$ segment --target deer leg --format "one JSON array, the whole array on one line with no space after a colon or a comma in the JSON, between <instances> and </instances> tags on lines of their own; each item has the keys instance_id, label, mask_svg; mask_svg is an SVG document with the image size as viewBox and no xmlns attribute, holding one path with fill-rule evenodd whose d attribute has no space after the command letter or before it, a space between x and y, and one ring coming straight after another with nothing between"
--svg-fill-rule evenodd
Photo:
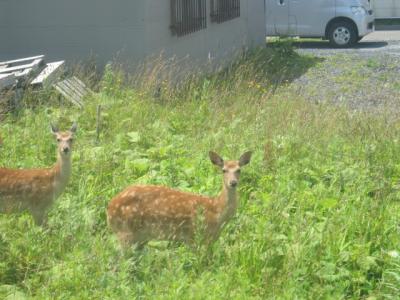
<instances>
[{"instance_id":1,"label":"deer leg","mask_svg":"<svg viewBox=\"0 0 400 300\"><path fill-rule=\"evenodd\" d=\"M132 234L132 233L128 231L124 231L122 232L118 232L117 234L118 240L119 240L122 247L122 248L127 249L134 245L135 245L136 249L142 250L141 249L147 244L147 240L143 240L139 239Z\"/></svg>"},{"instance_id":2,"label":"deer leg","mask_svg":"<svg viewBox=\"0 0 400 300\"><path fill-rule=\"evenodd\" d=\"M32 210L31 213L33 217L34 221L37 226L42 226L46 224L47 222L47 218L45 210Z\"/></svg>"},{"instance_id":3,"label":"deer leg","mask_svg":"<svg viewBox=\"0 0 400 300\"><path fill-rule=\"evenodd\" d=\"M127 231L122 231L124 232L118 232L117 236L123 248L127 248L133 244L134 238L133 234L132 233Z\"/></svg>"},{"instance_id":4,"label":"deer leg","mask_svg":"<svg viewBox=\"0 0 400 300\"><path fill-rule=\"evenodd\" d=\"M136 249L140 251L143 250L144 246L145 247L147 243L147 241L138 241L134 243L136 247Z\"/></svg>"}]
</instances>

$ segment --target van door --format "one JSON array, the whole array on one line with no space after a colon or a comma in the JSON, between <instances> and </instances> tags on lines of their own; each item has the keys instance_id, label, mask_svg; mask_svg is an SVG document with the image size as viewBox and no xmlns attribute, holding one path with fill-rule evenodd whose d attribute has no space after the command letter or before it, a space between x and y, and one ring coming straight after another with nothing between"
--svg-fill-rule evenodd
<instances>
[{"instance_id":1,"label":"van door","mask_svg":"<svg viewBox=\"0 0 400 300\"><path fill-rule=\"evenodd\" d=\"M298 36L319 37L324 36L327 23L335 17L336 9L335 4L335 0L285 0L289 2L289 10L290 20L295 19L295 22L290 22L296 24L296 32Z\"/></svg>"},{"instance_id":2,"label":"van door","mask_svg":"<svg viewBox=\"0 0 400 300\"><path fill-rule=\"evenodd\" d=\"M266 15L267 35L289 35L289 0L266 0L267 5L266 6Z\"/></svg>"}]
</instances>

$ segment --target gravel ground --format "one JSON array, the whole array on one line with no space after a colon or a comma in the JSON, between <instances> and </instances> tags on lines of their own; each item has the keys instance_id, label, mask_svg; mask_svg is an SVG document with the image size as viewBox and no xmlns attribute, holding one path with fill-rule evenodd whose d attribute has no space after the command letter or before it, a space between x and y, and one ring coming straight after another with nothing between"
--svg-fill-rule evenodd
<instances>
[{"instance_id":1,"label":"gravel ground","mask_svg":"<svg viewBox=\"0 0 400 300\"><path fill-rule=\"evenodd\" d=\"M392 34L387 35L392 39L383 39L381 34L377 34L368 38L353 49L332 49L327 42L304 42L295 44L297 52L319 58L318 62L301 76L294 81L290 88L295 90L311 101L319 103L325 101L346 106L355 110L387 110L400 115L400 32L396 32L395 36L398 40L394 39Z\"/></svg>"}]
</instances>

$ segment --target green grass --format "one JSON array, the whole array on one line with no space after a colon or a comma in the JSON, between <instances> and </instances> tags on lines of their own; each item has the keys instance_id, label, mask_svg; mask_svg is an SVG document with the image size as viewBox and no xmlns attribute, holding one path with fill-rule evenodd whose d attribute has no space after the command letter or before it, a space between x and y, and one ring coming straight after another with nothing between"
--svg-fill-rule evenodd
<instances>
[{"instance_id":1,"label":"green grass","mask_svg":"<svg viewBox=\"0 0 400 300\"><path fill-rule=\"evenodd\" d=\"M19 298L48 299L351 299L397 299L400 289L399 227L400 197L400 122L383 114L376 116L322 104L311 104L289 88L293 79L318 67L322 60L309 56L296 55L287 44L250 54L231 66L230 70L206 77L194 77L179 87L156 76L136 77L124 85L121 73L108 68L98 92L90 98L82 111L65 103L60 104L53 93L33 94L25 100L25 107L15 116L10 116L0 124L4 145L0 153L0 165L18 168L45 167L55 162L55 146L49 128L50 120L67 129L75 119L79 125L73 157L73 177L65 192L51 210L47 228L35 227L29 215L0 215L0 298L18 290ZM207 153L212 148L225 157L236 159L244 150L254 150L254 158L243 171L240 186L240 208L211 249L191 249L183 245L159 245L146 247L143 251L122 254L115 238L106 226L105 209L111 198L128 184L141 183L163 184L183 190L210 195L218 193L221 183L221 176L208 160ZM96 142L96 106L102 104L100 143Z\"/></svg>"}]
</instances>

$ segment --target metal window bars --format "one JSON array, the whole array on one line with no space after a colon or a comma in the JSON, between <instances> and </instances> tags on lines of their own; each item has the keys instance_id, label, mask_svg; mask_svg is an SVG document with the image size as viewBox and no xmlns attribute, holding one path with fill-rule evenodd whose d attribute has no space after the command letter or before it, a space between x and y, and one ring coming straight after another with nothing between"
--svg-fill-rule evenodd
<instances>
[{"instance_id":1,"label":"metal window bars","mask_svg":"<svg viewBox=\"0 0 400 300\"><path fill-rule=\"evenodd\" d=\"M211 0L211 21L213 22L220 23L236 18L240 17L240 0Z\"/></svg>"},{"instance_id":2,"label":"metal window bars","mask_svg":"<svg viewBox=\"0 0 400 300\"><path fill-rule=\"evenodd\" d=\"M189 34L198 31L207 27L206 8L206 0L171 0L171 24L170 29L174 35L181 36Z\"/></svg>"}]
</instances>

